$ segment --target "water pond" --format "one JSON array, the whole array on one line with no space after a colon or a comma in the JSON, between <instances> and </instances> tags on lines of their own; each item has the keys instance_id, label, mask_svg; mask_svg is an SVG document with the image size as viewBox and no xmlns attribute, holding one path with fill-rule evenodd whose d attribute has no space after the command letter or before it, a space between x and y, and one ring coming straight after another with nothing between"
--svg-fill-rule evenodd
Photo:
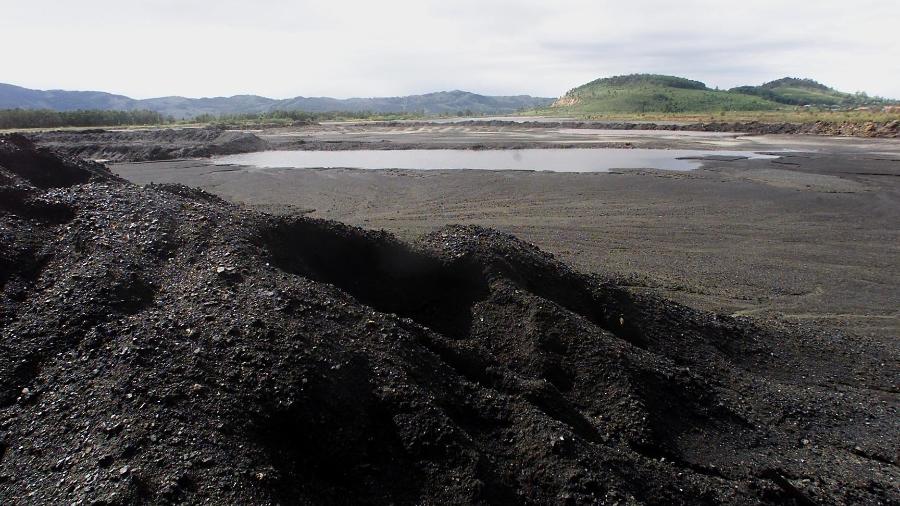
<instances>
[{"instance_id":1,"label":"water pond","mask_svg":"<svg viewBox=\"0 0 900 506\"><path fill-rule=\"evenodd\" d=\"M519 170L570 172L604 172L614 169L635 169L646 168L683 171L699 168L704 159L765 159L778 157L746 151L703 150L623 149L596 149L527 149L505 150L383 150L303 151L266 151L217 157L213 161L218 165L239 165L260 168L347 168L370 169L415 169L424 170L447 169Z\"/></svg>"}]
</instances>

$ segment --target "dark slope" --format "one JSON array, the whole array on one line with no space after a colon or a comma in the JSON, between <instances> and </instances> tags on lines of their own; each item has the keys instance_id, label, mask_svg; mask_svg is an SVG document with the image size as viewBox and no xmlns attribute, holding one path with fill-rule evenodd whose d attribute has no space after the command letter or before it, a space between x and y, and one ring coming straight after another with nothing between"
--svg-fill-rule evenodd
<instances>
[{"instance_id":1,"label":"dark slope","mask_svg":"<svg viewBox=\"0 0 900 506\"><path fill-rule=\"evenodd\" d=\"M219 127L197 128L120 130L108 130L96 129L77 131L66 130L41 132L28 134L29 139L58 153L94 160L123 161L140 161L203 157L259 151L265 150L269 147L267 142L252 133L229 130Z\"/></svg>"},{"instance_id":2,"label":"dark slope","mask_svg":"<svg viewBox=\"0 0 900 506\"><path fill-rule=\"evenodd\" d=\"M829 335L765 331L747 322L699 312L658 299L638 297L603 281L576 273L539 250L508 235L472 227L449 227L408 246L383 233L368 232L330 222L272 217L243 210L205 193L180 186L132 186L91 165L54 158L17 137L0 139L0 186L15 199L0 198L0 385L0 499L9 504L83 503L348 504L476 503L827 504L898 502L896 350L883 350Z\"/></svg>"},{"instance_id":3,"label":"dark slope","mask_svg":"<svg viewBox=\"0 0 900 506\"><path fill-rule=\"evenodd\" d=\"M554 101L550 98L532 97L527 95L511 96L487 96L458 90L406 96L338 99L326 97L298 97L278 100L254 95L240 95L227 97L190 98L174 96L145 99L140 100L110 93L55 90L46 91L29 89L0 83L0 109L47 109L65 111L84 109L115 110L149 110L179 118L190 118L203 114L217 115L230 114L253 114L279 110L299 110L311 112L364 112L381 113L422 112L426 114L450 114L460 112L503 114L546 106Z\"/></svg>"}]
</instances>

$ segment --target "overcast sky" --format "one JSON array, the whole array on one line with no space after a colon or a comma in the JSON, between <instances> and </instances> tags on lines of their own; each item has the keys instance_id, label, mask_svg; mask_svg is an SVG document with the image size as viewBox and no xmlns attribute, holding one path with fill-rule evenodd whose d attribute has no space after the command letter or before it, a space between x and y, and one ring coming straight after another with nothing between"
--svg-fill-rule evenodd
<instances>
[{"instance_id":1,"label":"overcast sky","mask_svg":"<svg viewBox=\"0 0 900 506\"><path fill-rule=\"evenodd\" d=\"M296 96L388 96L457 89L487 94L523 94L553 96L598 77L639 72L666 73L692 78L723 88L763 82L788 75L813 78L840 89L900 98L900 7L897 0L745 0L738 2L723 0L404 0L400 1L167 0L0 0L0 42L3 46L0 81L40 89L102 90L143 98L167 95L214 96L248 93L280 98Z\"/></svg>"}]
</instances>

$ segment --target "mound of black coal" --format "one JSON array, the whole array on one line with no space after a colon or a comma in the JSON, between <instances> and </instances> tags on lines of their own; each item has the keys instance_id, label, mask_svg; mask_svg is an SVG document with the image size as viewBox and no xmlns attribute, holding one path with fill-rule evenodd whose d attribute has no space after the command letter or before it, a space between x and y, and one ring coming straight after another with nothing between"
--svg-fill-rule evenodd
<instances>
[{"instance_id":1,"label":"mound of black coal","mask_svg":"<svg viewBox=\"0 0 900 506\"><path fill-rule=\"evenodd\" d=\"M260 151L267 149L267 142L251 133L228 130L217 127L199 128L124 130L113 131L95 130L67 131L53 131L30 134L30 138L41 146L50 148L57 152L89 159L115 161L141 161L204 157Z\"/></svg>"},{"instance_id":2,"label":"mound of black coal","mask_svg":"<svg viewBox=\"0 0 900 506\"><path fill-rule=\"evenodd\" d=\"M888 503L898 501L896 353L831 336L759 329L747 322L695 311L574 272L545 253L510 236L476 227L449 227L408 246L388 235L315 220L278 218L251 212L182 186L134 186L76 162L51 158L7 137L0 152L0 186L22 193L18 200L0 199L0 497L7 504L130 504L139 503L286 504L555 503L578 504L739 504Z\"/></svg>"},{"instance_id":3,"label":"mound of black coal","mask_svg":"<svg viewBox=\"0 0 900 506\"><path fill-rule=\"evenodd\" d=\"M6 176L0 174L0 182L11 183L10 172L33 186L44 189L70 186L91 181L110 180L123 181L115 176L103 165L74 158L62 159L47 149L37 149L29 139L19 134L0 136L0 167L5 168Z\"/></svg>"}]
</instances>

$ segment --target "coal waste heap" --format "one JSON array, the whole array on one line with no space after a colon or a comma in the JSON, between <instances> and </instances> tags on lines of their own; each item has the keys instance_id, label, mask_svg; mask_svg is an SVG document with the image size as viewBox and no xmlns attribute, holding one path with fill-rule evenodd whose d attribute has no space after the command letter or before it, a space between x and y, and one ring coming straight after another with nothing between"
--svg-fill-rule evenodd
<instances>
[{"instance_id":1,"label":"coal waste heap","mask_svg":"<svg viewBox=\"0 0 900 506\"><path fill-rule=\"evenodd\" d=\"M135 186L116 177L101 165L57 156L19 136L0 136L0 501L4 504L856 504L898 504L897 351L826 332L790 327L762 328L750 321L698 311L631 290L603 277L580 274L533 246L508 235L474 226L449 226L408 245L390 235L307 218L272 216L241 208L202 191L174 185Z\"/></svg>"},{"instance_id":2,"label":"coal waste heap","mask_svg":"<svg viewBox=\"0 0 900 506\"><path fill-rule=\"evenodd\" d=\"M90 129L84 130L61 130L29 133L28 139L43 147L48 147L63 155L114 162L164 160L207 157L261 151L269 147L268 143L252 133L226 129L220 126L210 126L202 128L176 128L154 129L116 130Z\"/></svg>"}]
</instances>

